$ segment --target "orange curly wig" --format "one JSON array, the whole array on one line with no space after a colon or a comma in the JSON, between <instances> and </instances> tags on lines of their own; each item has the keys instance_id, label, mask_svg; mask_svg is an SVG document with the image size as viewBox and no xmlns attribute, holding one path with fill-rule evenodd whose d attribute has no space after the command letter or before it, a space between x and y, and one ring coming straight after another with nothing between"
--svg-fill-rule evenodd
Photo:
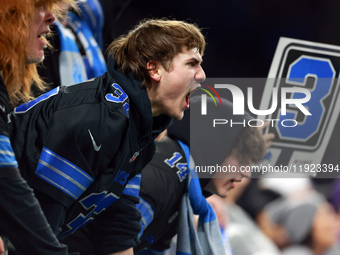
<instances>
[{"instance_id":1,"label":"orange curly wig","mask_svg":"<svg viewBox=\"0 0 340 255\"><path fill-rule=\"evenodd\" d=\"M17 105L20 102L24 102L30 99L31 89L31 85L34 84L41 90L44 88L44 84L37 73L36 64L32 64L26 65L25 63L29 22L39 7L44 6L51 11L57 17L59 12L58 3L62 2L71 4L71 6L75 7L75 0L1 0L0 9L0 73L7 88L10 100L13 106Z\"/></svg>"}]
</instances>

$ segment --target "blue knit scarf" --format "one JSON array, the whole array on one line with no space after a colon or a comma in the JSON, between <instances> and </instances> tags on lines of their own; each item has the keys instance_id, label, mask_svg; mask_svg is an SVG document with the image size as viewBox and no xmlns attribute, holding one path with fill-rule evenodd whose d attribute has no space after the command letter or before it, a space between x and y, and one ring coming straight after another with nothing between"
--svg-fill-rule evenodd
<instances>
[{"instance_id":1,"label":"blue knit scarf","mask_svg":"<svg viewBox=\"0 0 340 255\"><path fill-rule=\"evenodd\" d=\"M55 23L57 29L60 42L59 64L61 85L71 85L85 81L91 78L97 77L103 74L107 71L105 60L100 47L95 39L91 30L84 20L73 13L69 11L67 20L68 24L74 32L67 28L57 21ZM82 56L78 47L76 40L76 35L83 47L86 55Z\"/></svg>"}]
</instances>

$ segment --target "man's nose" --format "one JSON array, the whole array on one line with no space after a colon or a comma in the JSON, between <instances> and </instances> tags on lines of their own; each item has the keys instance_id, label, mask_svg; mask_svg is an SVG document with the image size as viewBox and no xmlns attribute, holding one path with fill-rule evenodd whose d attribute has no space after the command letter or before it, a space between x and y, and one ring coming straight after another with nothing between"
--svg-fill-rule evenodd
<instances>
[{"instance_id":1,"label":"man's nose","mask_svg":"<svg viewBox=\"0 0 340 255\"><path fill-rule=\"evenodd\" d=\"M202 67L201 66L200 64L199 69L196 73L195 76L195 80L198 82L203 82L206 78L206 77L205 73Z\"/></svg>"},{"instance_id":2,"label":"man's nose","mask_svg":"<svg viewBox=\"0 0 340 255\"><path fill-rule=\"evenodd\" d=\"M55 21L55 17L53 13L50 11L45 9L45 23L48 25L54 22Z\"/></svg>"}]
</instances>

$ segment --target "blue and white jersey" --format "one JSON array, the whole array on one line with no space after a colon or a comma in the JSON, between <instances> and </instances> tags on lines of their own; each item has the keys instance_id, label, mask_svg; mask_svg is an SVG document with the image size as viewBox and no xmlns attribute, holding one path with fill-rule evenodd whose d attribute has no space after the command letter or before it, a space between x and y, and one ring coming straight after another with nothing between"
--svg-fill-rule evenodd
<instances>
[{"instance_id":1,"label":"blue and white jersey","mask_svg":"<svg viewBox=\"0 0 340 255\"><path fill-rule=\"evenodd\" d=\"M130 75L126 75L116 69L116 62L112 59L108 72L103 75L89 81L71 86L61 86L52 90L32 101L17 107L10 116L9 121L11 128L11 138L21 173L33 188L44 195L45 202L42 207L55 203L58 208L63 207L64 213L60 213L49 216L54 223L53 230L61 228L57 235L61 238L66 237L94 219L99 217L102 222L110 209L118 222L109 223L113 234L119 239L121 235L120 231L126 232L131 229L125 249L135 245L136 238L139 232L140 220L140 214L134 205L139 201L132 193L123 193L127 183L134 178L151 159L154 152L153 139L169 125L171 118L161 115L153 118L149 99L145 88ZM133 222L125 215L135 215ZM59 217L61 221L56 221L54 217Z\"/></svg>"},{"instance_id":2,"label":"blue and white jersey","mask_svg":"<svg viewBox=\"0 0 340 255\"><path fill-rule=\"evenodd\" d=\"M69 220L68 225L62 233L71 233L94 218L98 214L119 199L133 169L126 163L132 156L129 135L129 99L123 89L110 78L109 74L78 85L66 87L58 87L29 102L15 108L9 119L13 132L12 133L13 146L20 166L20 170L23 176L33 188L47 195L67 208L66 216ZM51 229L55 229L61 226L55 226Z\"/></svg>"}]
</instances>

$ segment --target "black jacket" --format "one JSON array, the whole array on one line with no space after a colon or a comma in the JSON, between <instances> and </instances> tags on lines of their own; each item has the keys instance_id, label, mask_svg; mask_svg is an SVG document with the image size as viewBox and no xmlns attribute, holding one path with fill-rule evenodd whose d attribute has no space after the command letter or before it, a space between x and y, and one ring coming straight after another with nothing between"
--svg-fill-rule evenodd
<instances>
[{"instance_id":1,"label":"black jacket","mask_svg":"<svg viewBox=\"0 0 340 255\"><path fill-rule=\"evenodd\" d=\"M34 196L32 189L28 186L26 181L22 178L18 169L18 165L9 139L8 128L6 121L7 114L11 108L7 91L0 75L0 154L0 202L1 206L0 215L0 235L4 235L10 239L19 254L25 254L30 253L40 255L52 254L59 255L63 255L67 254L67 247L61 245L56 238L43 215L42 211L37 200Z\"/></svg>"},{"instance_id":2,"label":"black jacket","mask_svg":"<svg viewBox=\"0 0 340 255\"><path fill-rule=\"evenodd\" d=\"M163 251L169 248L172 238L177 234L178 220L178 212L180 208L180 202L186 190L187 162L183 151L178 141L188 145L196 144L196 146L190 148L191 155L194 156L195 163L206 164L210 163L210 160L221 163L230 152L232 146L238 134L243 127L239 125L233 128L217 129L214 135L206 131L212 131L206 122L211 122L215 115L214 113L206 118L197 117L200 113L200 103L199 98L193 98L190 102L190 110L185 112L184 117L181 121L175 121L168 127L168 137L165 137L162 141L156 142L156 152L151 162L144 168L142 172L140 194L140 202L137 206L141 212L142 216L141 224L142 228L138 236L139 238L138 244L134 248L135 254L149 248L159 251ZM94 246L98 246L98 241L93 238L93 229L85 228L71 236L67 243L71 251L76 251L83 255L94 254ZM231 103L223 100L223 108L217 110L225 115L231 116L232 107ZM219 142L224 142L224 151L217 151L213 146ZM202 188L210 181L211 178L201 178L200 181ZM208 192L202 192L206 197L212 195ZM199 134L207 134L205 138ZM214 104L209 99L208 104ZM190 138L197 139L196 141L191 140ZM212 149L215 154L211 154Z\"/></svg>"},{"instance_id":3,"label":"black jacket","mask_svg":"<svg viewBox=\"0 0 340 255\"><path fill-rule=\"evenodd\" d=\"M183 151L177 140L166 137L161 141L156 143L156 152L151 162L144 168L142 173L141 188L140 192L141 202L138 207L142 213L142 230L138 244L135 248L135 251L139 251L145 248L150 248L160 251L168 249L170 245L173 236L177 233L179 204L186 191L186 179L188 171L187 166L187 162ZM151 222L147 220L152 218Z\"/></svg>"},{"instance_id":4,"label":"black jacket","mask_svg":"<svg viewBox=\"0 0 340 255\"><path fill-rule=\"evenodd\" d=\"M140 195L140 203L136 206L140 209L142 216L141 224L142 228L138 236L139 240L134 250L136 252L149 248L161 251L168 249L170 245L172 238L177 233L179 204L186 190L187 162L183 151L177 140L166 137L161 141L156 141L156 152L151 162L143 169L142 173ZM73 254L88 255L99 254L97 246L101 245L100 240L96 238L95 233L98 232L97 226L94 222L74 233L62 241L67 244L72 255ZM122 236L120 241L124 241L125 237ZM105 228L100 230L105 232Z\"/></svg>"},{"instance_id":5,"label":"black jacket","mask_svg":"<svg viewBox=\"0 0 340 255\"><path fill-rule=\"evenodd\" d=\"M121 250L133 246L136 240L135 236L139 231L140 225L138 220L140 216L135 204L139 200L132 196L122 194L126 183L136 175L151 159L154 152L153 139L169 125L171 119L163 115L153 118L151 110L151 105L145 89L140 86L140 82L136 80L130 75L125 75L116 69L116 63L112 58L108 64L108 73L83 83L67 87L59 87L26 104L17 107L10 118L12 131L13 145L22 174L35 190L42 206L43 210L53 229L62 238L72 233L95 218L103 225L109 212L116 215L115 221L109 223L113 238L120 240L120 236L127 235L127 243L117 242L113 251ZM126 217L128 211L131 217Z\"/></svg>"}]
</instances>

